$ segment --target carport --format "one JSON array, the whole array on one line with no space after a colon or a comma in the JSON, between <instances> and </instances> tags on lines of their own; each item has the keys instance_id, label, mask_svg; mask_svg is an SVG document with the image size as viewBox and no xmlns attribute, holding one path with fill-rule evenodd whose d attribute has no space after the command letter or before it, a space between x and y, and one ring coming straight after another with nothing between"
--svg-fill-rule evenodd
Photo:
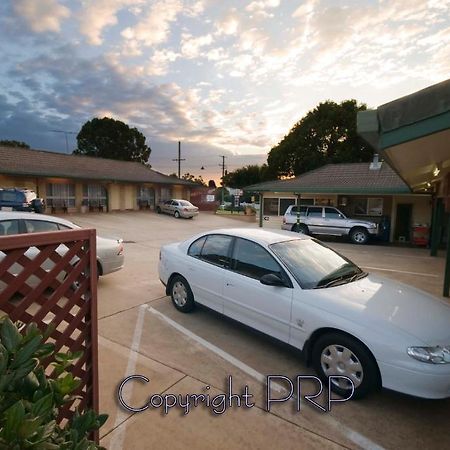
<instances>
[{"instance_id":1,"label":"carport","mask_svg":"<svg viewBox=\"0 0 450 450\"><path fill-rule=\"evenodd\" d=\"M436 256L440 246L446 249L446 262L444 280L443 295L449 298L450 292L450 127L450 79L380 106L376 109L358 113L357 124L358 134L379 151L392 167L403 179L414 192L432 194L432 218L430 238L430 246L431 256Z\"/></svg>"}]
</instances>

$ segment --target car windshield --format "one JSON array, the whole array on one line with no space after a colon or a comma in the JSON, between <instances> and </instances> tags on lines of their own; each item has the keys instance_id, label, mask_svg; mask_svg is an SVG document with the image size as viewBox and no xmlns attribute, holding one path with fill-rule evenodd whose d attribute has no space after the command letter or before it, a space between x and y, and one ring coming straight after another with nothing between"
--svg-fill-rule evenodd
<instances>
[{"instance_id":1,"label":"car windshield","mask_svg":"<svg viewBox=\"0 0 450 450\"><path fill-rule=\"evenodd\" d=\"M297 240L286 241L270 245L271 250L280 258L303 289L311 289L324 288L353 281L367 275L356 265L330 248L313 239L295 239Z\"/></svg>"}]
</instances>

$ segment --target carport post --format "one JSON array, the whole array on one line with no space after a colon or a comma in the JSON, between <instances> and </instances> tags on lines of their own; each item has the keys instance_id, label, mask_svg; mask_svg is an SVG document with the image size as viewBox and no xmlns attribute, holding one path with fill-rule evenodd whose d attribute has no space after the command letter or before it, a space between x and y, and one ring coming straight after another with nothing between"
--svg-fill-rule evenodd
<instances>
[{"instance_id":1,"label":"carport post","mask_svg":"<svg viewBox=\"0 0 450 450\"><path fill-rule=\"evenodd\" d=\"M448 225L447 243L446 256L446 260L444 278L444 283L443 296L445 297L449 297L450 295L450 218L449 216Z\"/></svg>"},{"instance_id":2,"label":"carport post","mask_svg":"<svg viewBox=\"0 0 450 450\"><path fill-rule=\"evenodd\" d=\"M442 201L439 197L434 204L433 212L432 223L430 238L430 256L437 256L441 226L442 218L443 206Z\"/></svg>"},{"instance_id":3,"label":"carport post","mask_svg":"<svg viewBox=\"0 0 450 450\"><path fill-rule=\"evenodd\" d=\"M259 202L260 206L259 217L259 227L263 228L263 192L259 193Z\"/></svg>"}]
</instances>

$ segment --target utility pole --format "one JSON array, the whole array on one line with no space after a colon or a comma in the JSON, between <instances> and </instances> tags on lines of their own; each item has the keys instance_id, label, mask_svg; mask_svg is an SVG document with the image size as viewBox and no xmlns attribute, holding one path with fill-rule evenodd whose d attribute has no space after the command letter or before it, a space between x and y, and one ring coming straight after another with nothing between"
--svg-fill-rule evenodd
<instances>
[{"instance_id":1,"label":"utility pole","mask_svg":"<svg viewBox=\"0 0 450 450\"><path fill-rule=\"evenodd\" d=\"M50 130L48 131L58 133L62 133L65 135L66 153L69 153L68 140L68 136L69 134L73 135L77 134L76 132L61 130Z\"/></svg>"},{"instance_id":2,"label":"utility pole","mask_svg":"<svg viewBox=\"0 0 450 450\"><path fill-rule=\"evenodd\" d=\"M178 158L172 159L172 161L177 161L178 163L178 177L180 180L181 176L181 161L185 161L185 159L182 159L181 156L181 143L182 142L178 141Z\"/></svg>"},{"instance_id":3,"label":"utility pole","mask_svg":"<svg viewBox=\"0 0 450 450\"><path fill-rule=\"evenodd\" d=\"M219 156L222 158L222 163L218 165L221 167L222 167L222 200L221 204L224 204L224 193L225 185L224 181L225 171L225 160L226 156L222 155Z\"/></svg>"}]
</instances>

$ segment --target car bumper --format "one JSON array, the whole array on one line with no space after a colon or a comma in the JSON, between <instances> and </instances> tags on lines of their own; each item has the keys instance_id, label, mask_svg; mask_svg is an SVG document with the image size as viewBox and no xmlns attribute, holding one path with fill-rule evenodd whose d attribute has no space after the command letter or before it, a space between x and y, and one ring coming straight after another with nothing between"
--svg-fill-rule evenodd
<instances>
[{"instance_id":1,"label":"car bumper","mask_svg":"<svg viewBox=\"0 0 450 450\"><path fill-rule=\"evenodd\" d=\"M198 215L200 213L197 211L193 212L189 212L181 211L180 213L181 217L186 218L194 217Z\"/></svg>"},{"instance_id":2,"label":"car bumper","mask_svg":"<svg viewBox=\"0 0 450 450\"><path fill-rule=\"evenodd\" d=\"M375 236L379 234L379 230L376 228L367 228L368 233L373 236Z\"/></svg>"},{"instance_id":3,"label":"car bumper","mask_svg":"<svg viewBox=\"0 0 450 450\"><path fill-rule=\"evenodd\" d=\"M418 397L432 399L439 399L450 398L450 364L438 365L423 363L419 363L416 370L397 366L385 363L378 362L383 382L383 387Z\"/></svg>"},{"instance_id":4,"label":"car bumper","mask_svg":"<svg viewBox=\"0 0 450 450\"><path fill-rule=\"evenodd\" d=\"M122 269L124 264L124 255L117 255L117 257L111 258L106 260L100 259L99 261L101 265L102 269L102 275L106 275L117 271Z\"/></svg>"},{"instance_id":5,"label":"car bumper","mask_svg":"<svg viewBox=\"0 0 450 450\"><path fill-rule=\"evenodd\" d=\"M291 231L292 229L293 224L282 224L281 227L282 230Z\"/></svg>"}]
</instances>

